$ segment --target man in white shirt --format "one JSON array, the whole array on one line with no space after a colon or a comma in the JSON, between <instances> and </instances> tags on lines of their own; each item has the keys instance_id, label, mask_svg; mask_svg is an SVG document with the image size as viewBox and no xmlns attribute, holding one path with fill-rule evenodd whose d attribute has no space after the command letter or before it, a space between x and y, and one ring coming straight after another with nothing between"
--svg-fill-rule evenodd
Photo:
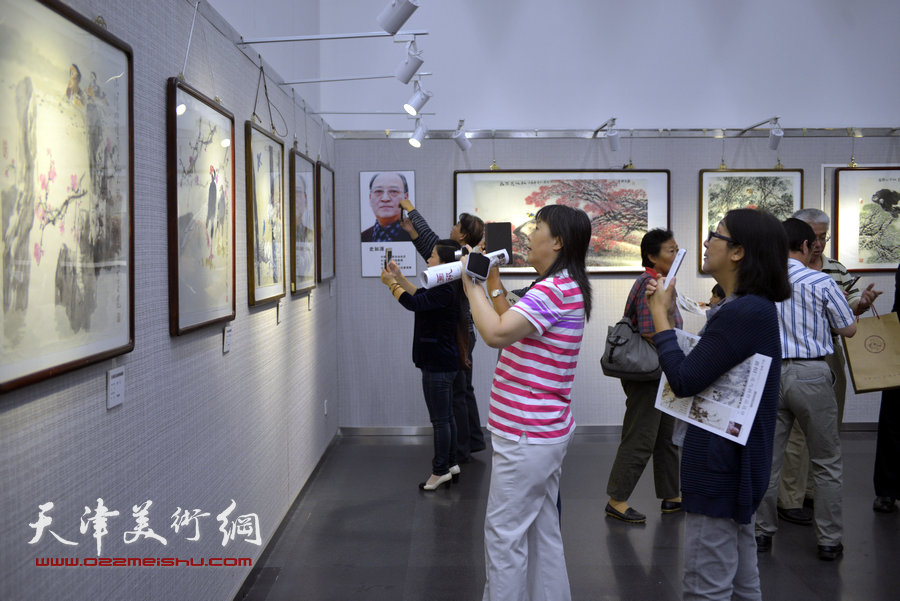
<instances>
[{"instance_id":1,"label":"man in white shirt","mask_svg":"<svg viewBox=\"0 0 900 601\"><path fill-rule=\"evenodd\" d=\"M758 551L763 552L771 549L772 537L777 530L776 505L780 472L788 437L795 420L807 437L812 473L815 483L814 522L820 560L834 560L843 554L841 498L842 462L838 425L837 407L832 386L833 375L824 358L833 352L832 332L852 338L856 331L854 314L841 289L830 276L806 267L815 235L811 227L803 221L792 218L784 222L789 242L788 276L793 290L791 298L777 305L782 351L781 388L773 451L773 461L769 487L757 513L756 529Z\"/></svg>"}]
</instances>

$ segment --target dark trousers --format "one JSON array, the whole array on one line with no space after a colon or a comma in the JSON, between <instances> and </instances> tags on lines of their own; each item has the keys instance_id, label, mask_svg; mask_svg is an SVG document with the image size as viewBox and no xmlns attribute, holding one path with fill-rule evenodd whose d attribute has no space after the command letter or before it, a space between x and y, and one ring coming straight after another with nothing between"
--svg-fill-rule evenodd
<instances>
[{"instance_id":1,"label":"dark trousers","mask_svg":"<svg viewBox=\"0 0 900 601\"><path fill-rule=\"evenodd\" d=\"M626 396L626 410L623 422L621 440L608 480L607 495L618 501L625 501L629 498L652 455L656 496L661 499L677 498L680 494L680 450L672 442L674 418L657 410L654 405L660 380L641 382L621 380Z\"/></svg>"},{"instance_id":2,"label":"dark trousers","mask_svg":"<svg viewBox=\"0 0 900 601\"><path fill-rule=\"evenodd\" d=\"M900 389L883 390L879 416L874 471L874 486L876 496L882 496L900 500Z\"/></svg>"},{"instance_id":3,"label":"dark trousers","mask_svg":"<svg viewBox=\"0 0 900 601\"><path fill-rule=\"evenodd\" d=\"M482 450L486 445L481 425L477 402L472 384L472 368L459 370L453 383L452 396L453 410L457 431L457 445L458 457L461 462L469 461L471 452ZM467 353L468 361L472 363L472 355L476 340L474 332L470 331Z\"/></svg>"},{"instance_id":4,"label":"dark trousers","mask_svg":"<svg viewBox=\"0 0 900 601\"><path fill-rule=\"evenodd\" d=\"M422 383L424 396L433 428L434 446L434 455L432 463L432 473L439 476L448 473L451 466L456 465L457 430L452 408L451 397L452 384L458 372L433 372L422 370Z\"/></svg>"}]
</instances>

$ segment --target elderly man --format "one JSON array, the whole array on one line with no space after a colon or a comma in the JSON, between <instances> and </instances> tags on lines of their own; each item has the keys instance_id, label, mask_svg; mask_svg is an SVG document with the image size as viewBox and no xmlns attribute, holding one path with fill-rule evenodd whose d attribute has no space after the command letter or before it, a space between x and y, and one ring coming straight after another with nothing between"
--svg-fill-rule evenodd
<instances>
[{"instance_id":1,"label":"elderly man","mask_svg":"<svg viewBox=\"0 0 900 601\"><path fill-rule=\"evenodd\" d=\"M809 225L798 219L791 218L783 222L789 243L788 275L792 289L791 299L776 304L778 313L782 352L781 384L772 458L772 469L768 489L757 511L756 531L757 551L764 552L771 548L773 536L777 530L776 503L782 460L791 428L796 422L806 435L815 485L814 519L818 548L818 557L823 560L834 560L842 555L842 462L836 405L832 383L831 371L824 358L833 352L832 332L850 338L857 332L854 315L841 289L833 279L824 274L806 267L816 235Z\"/></svg>"},{"instance_id":2,"label":"elderly man","mask_svg":"<svg viewBox=\"0 0 900 601\"><path fill-rule=\"evenodd\" d=\"M808 478L809 456L805 436L795 423L786 449L778 497L778 514L780 518L793 523L808 525L812 523L812 512L803 506L810 504L813 498L812 483ZM868 310L882 291L874 291L874 284L870 284L862 293L853 284L853 278L841 263L822 254L829 238L828 234L830 221L828 215L819 209L809 208L797 211L793 216L809 224L813 230L815 237L807 267L828 274L842 288L855 315L860 315ZM843 349L836 335L833 341L834 353L825 358L834 375L834 389L838 410L838 429L842 426L847 386Z\"/></svg>"},{"instance_id":3,"label":"elderly man","mask_svg":"<svg viewBox=\"0 0 900 601\"><path fill-rule=\"evenodd\" d=\"M391 172L376 173L369 182L369 203L377 221L373 225L361 233L361 242L378 242L411 241L410 235L402 229L401 224L402 211L400 205L401 201L408 198L408 185L406 179L401 173Z\"/></svg>"}]
</instances>

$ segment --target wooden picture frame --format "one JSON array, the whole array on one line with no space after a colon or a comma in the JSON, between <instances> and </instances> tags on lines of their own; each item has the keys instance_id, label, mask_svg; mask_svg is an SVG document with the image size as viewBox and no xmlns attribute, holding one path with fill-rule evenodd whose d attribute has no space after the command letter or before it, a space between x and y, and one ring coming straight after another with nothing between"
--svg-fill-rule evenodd
<instances>
[{"instance_id":1,"label":"wooden picture frame","mask_svg":"<svg viewBox=\"0 0 900 601\"><path fill-rule=\"evenodd\" d=\"M280 139L249 120L245 122L246 141L245 145L247 204L248 301L251 306L276 301L286 295L284 259L284 146Z\"/></svg>"},{"instance_id":2,"label":"wooden picture frame","mask_svg":"<svg viewBox=\"0 0 900 601\"><path fill-rule=\"evenodd\" d=\"M315 202L317 186L316 163L306 155L293 148L290 152L290 205L291 223L290 238L292 271L291 280L291 290L295 295L308 292L316 287L318 263L318 227Z\"/></svg>"},{"instance_id":3,"label":"wooden picture frame","mask_svg":"<svg viewBox=\"0 0 900 601\"><path fill-rule=\"evenodd\" d=\"M174 76L167 81L167 145L169 280L170 335L179 335L212 324L233 320L236 314L235 281L234 116L216 102Z\"/></svg>"},{"instance_id":4,"label":"wooden picture frame","mask_svg":"<svg viewBox=\"0 0 900 601\"><path fill-rule=\"evenodd\" d=\"M702 266L703 244L707 238L709 230L714 230L724 216L729 210L741 208L757 208L767 210L781 221L788 218L803 206L803 169L764 170L746 169L706 169L699 172L699 217L698 266Z\"/></svg>"},{"instance_id":5,"label":"wooden picture frame","mask_svg":"<svg viewBox=\"0 0 900 601\"><path fill-rule=\"evenodd\" d=\"M53 0L6 0L0 30L5 50L0 56L0 107L0 174L2 253L0 260L2 327L0 331L0 391L6 391L127 352L134 349L134 249L133 54L130 46L70 8Z\"/></svg>"},{"instance_id":6,"label":"wooden picture frame","mask_svg":"<svg viewBox=\"0 0 900 601\"><path fill-rule=\"evenodd\" d=\"M873 166L871 167L843 168L835 169L835 196L833 242L835 258L852 272L872 271L894 272L900 262L900 166Z\"/></svg>"},{"instance_id":7,"label":"wooden picture frame","mask_svg":"<svg viewBox=\"0 0 900 601\"><path fill-rule=\"evenodd\" d=\"M454 217L464 211L482 218L485 223L510 222L512 228L513 254L510 264L500 268L505 273L530 273L534 270L528 265L526 247L534 215L541 207L550 204L564 204L585 210L591 218L593 232L586 262L588 273L641 273L640 240L648 230L659 227L668 228L669 210L670 173L666 170L474 170L454 172Z\"/></svg>"},{"instance_id":8,"label":"wooden picture frame","mask_svg":"<svg viewBox=\"0 0 900 601\"><path fill-rule=\"evenodd\" d=\"M326 281L335 277L335 205L334 170L323 162L317 161L317 192L316 201L318 230L319 234L318 241L319 245L317 254L318 262L317 274L318 282Z\"/></svg>"}]
</instances>

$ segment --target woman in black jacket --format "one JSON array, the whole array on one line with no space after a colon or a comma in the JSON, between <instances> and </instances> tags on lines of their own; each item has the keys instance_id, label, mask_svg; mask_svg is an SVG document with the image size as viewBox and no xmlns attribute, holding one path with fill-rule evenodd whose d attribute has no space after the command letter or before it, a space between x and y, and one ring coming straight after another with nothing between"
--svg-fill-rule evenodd
<instances>
[{"instance_id":1,"label":"woman in black jacket","mask_svg":"<svg viewBox=\"0 0 900 601\"><path fill-rule=\"evenodd\" d=\"M462 292L460 280L431 288L417 288L404 277L395 263L391 262L382 272L381 279L401 305L415 314L412 356L414 364L421 370L423 391L434 433L434 453L431 476L419 485L421 490L432 491L456 478L460 471L456 459L456 429L451 400L453 382L464 361L464 356L459 349L466 349L465 337L467 329L461 319L460 302ZM427 262L429 267L455 261L454 253L461 248L455 240L440 240L435 245Z\"/></svg>"}]
</instances>

